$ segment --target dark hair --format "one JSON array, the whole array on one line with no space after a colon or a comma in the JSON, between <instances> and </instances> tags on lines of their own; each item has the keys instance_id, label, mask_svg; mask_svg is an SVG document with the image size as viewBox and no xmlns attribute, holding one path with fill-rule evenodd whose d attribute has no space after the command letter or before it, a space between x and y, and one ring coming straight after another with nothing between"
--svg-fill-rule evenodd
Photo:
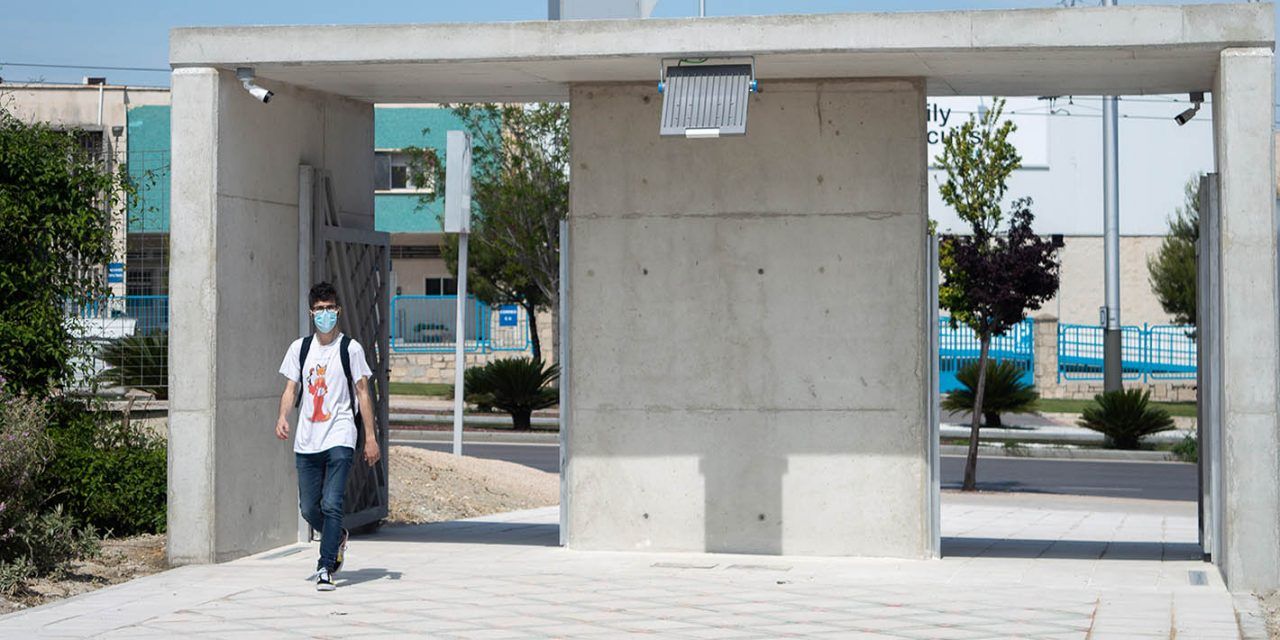
<instances>
[{"instance_id":1,"label":"dark hair","mask_svg":"<svg viewBox=\"0 0 1280 640\"><path fill-rule=\"evenodd\" d=\"M332 302L339 305L336 288L328 282L316 283L310 290L309 295L309 306L314 307L317 302Z\"/></svg>"}]
</instances>

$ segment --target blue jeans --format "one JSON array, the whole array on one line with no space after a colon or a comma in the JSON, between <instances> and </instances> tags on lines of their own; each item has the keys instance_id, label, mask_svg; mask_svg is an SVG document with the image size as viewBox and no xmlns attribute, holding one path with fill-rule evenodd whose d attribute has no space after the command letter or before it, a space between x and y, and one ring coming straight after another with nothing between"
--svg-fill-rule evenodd
<instances>
[{"instance_id":1,"label":"blue jeans","mask_svg":"<svg viewBox=\"0 0 1280 640\"><path fill-rule=\"evenodd\" d=\"M295 453L299 490L301 514L313 530L321 532L320 558L316 569L325 568L333 572L342 535L343 501L347 477L354 458L354 449L343 446L337 446L320 452L309 454Z\"/></svg>"}]
</instances>

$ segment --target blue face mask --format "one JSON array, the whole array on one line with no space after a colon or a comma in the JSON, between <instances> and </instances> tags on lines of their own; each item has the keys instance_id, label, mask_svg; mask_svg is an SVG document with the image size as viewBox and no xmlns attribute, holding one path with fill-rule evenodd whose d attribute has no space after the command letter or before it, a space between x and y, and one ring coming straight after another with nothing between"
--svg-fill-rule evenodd
<instances>
[{"instance_id":1,"label":"blue face mask","mask_svg":"<svg viewBox=\"0 0 1280 640\"><path fill-rule=\"evenodd\" d=\"M314 322L317 329L320 333L327 333L333 330L336 325L339 313L335 310L322 310L314 314Z\"/></svg>"}]
</instances>

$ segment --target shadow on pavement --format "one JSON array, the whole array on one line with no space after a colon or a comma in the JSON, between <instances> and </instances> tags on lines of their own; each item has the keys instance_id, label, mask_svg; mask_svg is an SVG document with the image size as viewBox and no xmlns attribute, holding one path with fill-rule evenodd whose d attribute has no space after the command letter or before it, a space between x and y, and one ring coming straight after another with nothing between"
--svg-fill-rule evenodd
<instances>
[{"instance_id":1,"label":"shadow on pavement","mask_svg":"<svg viewBox=\"0 0 1280 640\"><path fill-rule=\"evenodd\" d=\"M1203 555L1199 545L1192 543L1135 542L1113 541L1015 539L955 537L943 537L942 542L942 554L944 558L951 557L1080 559L1167 561L1202 561Z\"/></svg>"},{"instance_id":2,"label":"shadow on pavement","mask_svg":"<svg viewBox=\"0 0 1280 640\"><path fill-rule=\"evenodd\" d=\"M382 568L366 568L348 572L344 571L336 574L337 585L345 587L386 578L390 580L399 580L403 576L402 572L396 571L392 571Z\"/></svg>"},{"instance_id":3,"label":"shadow on pavement","mask_svg":"<svg viewBox=\"0 0 1280 640\"><path fill-rule=\"evenodd\" d=\"M559 524L535 524L491 521L456 521L452 522L417 525L387 525L374 534L362 537L366 540L396 542L418 542L536 546L559 546Z\"/></svg>"}]
</instances>

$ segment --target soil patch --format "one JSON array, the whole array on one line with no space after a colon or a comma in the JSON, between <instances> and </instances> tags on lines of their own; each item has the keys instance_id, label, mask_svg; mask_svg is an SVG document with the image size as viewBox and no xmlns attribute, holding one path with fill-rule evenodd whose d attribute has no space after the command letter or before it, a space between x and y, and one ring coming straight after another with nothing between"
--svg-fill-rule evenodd
<instances>
[{"instance_id":1,"label":"soil patch","mask_svg":"<svg viewBox=\"0 0 1280 640\"><path fill-rule=\"evenodd\" d=\"M6 599L0 597L0 615L76 595L165 570L168 566L165 555L165 536L161 534L148 534L124 538L103 540L100 554L95 557L75 560L62 575L40 578L27 584L26 593Z\"/></svg>"},{"instance_id":2,"label":"soil patch","mask_svg":"<svg viewBox=\"0 0 1280 640\"><path fill-rule=\"evenodd\" d=\"M447 521L524 509L553 506L559 503L559 479L556 475L514 463L463 456L404 446L392 446L390 450L389 523L416 524Z\"/></svg>"},{"instance_id":3,"label":"soil patch","mask_svg":"<svg viewBox=\"0 0 1280 640\"><path fill-rule=\"evenodd\" d=\"M1266 619L1266 625L1268 637L1272 640L1280 640L1280 590L1275 590L1258 596L1260 607Z\"/></svg>"}]
</instances>

